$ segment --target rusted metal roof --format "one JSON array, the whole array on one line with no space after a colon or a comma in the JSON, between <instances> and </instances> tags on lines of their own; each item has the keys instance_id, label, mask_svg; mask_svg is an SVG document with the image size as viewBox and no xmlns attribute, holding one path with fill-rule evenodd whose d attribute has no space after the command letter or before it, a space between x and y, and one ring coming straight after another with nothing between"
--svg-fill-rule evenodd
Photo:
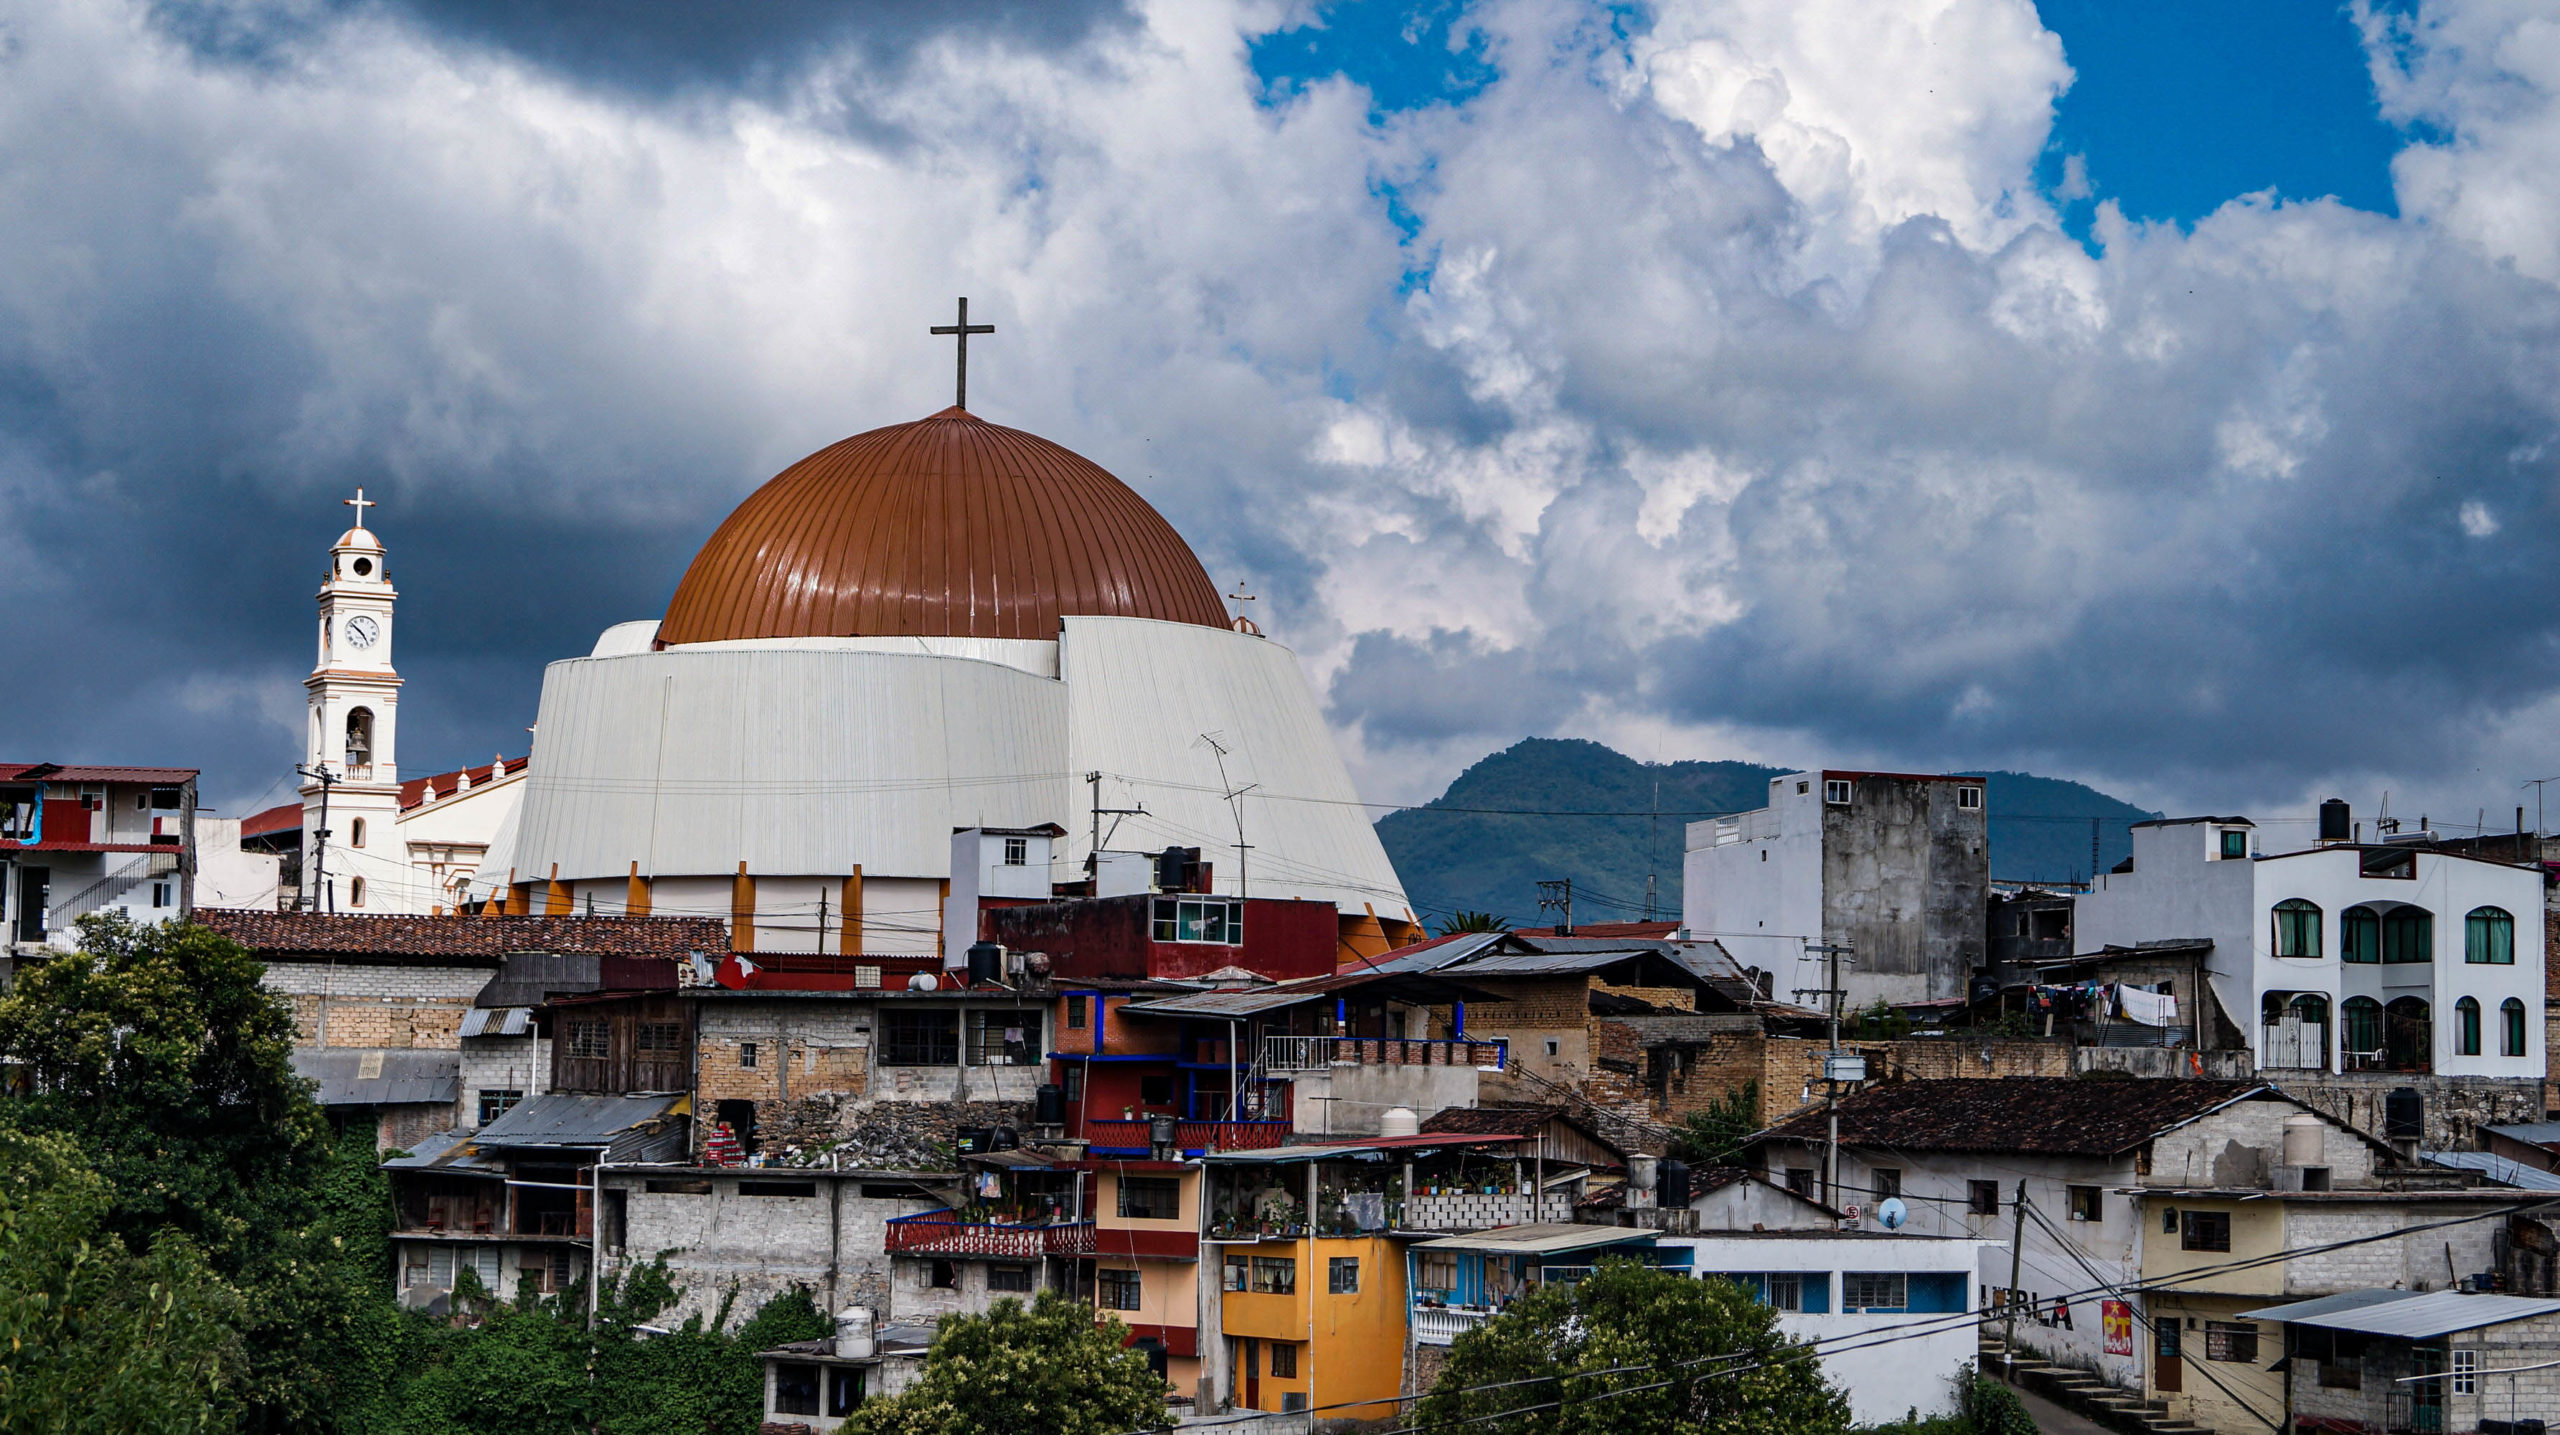
<instances>
[{"instance_id":1,"label":"rusted metal roof","mask_svg":"<svg viewBox=\"0 0 2560 1435\"><path fill-rule=\"evenodd\" d=\"M1064 615L1147 618L1225 628L1229 621L1223 600L1196 557L1170 524L1133 490L1099 466L1045 439L984 421L955 406L925 419L858 434L798 461L742 502L701 549L676 590L657 635L666 644L781 637L946 636L1052 640Z\"/></svg>"},{"instance_id":2,"label":"rusted metal roof","mask_svg":"<svg viewBox=\"0 0 2560 1435\"><path fill-rule=\"evenodd\" d=\"M147 783L161 785L181 784L198 777L198 769L0 762L0 781L88 782Z\"/></svg>"},{"instance_id":3,"label":"rusted metal roof","mask_svg":"<svg viewBox=\"0 0 2560 1435\"><path fill-rule=\"evenodd\" d=\"M2229 1104L2260 1094L2286 1100L2263 1082L2196 1079L2101 1080L2073 1077L1927 1079L1874 1088L1844 1098L1837 1107L1842 1145L1891 1147L1902 1150L2114 1155ZM1820 1142L1826 1135L1826 1115L1818 1109L1762 1133L1762 1138Z\"/></svg>"},{"instance_id":4,"label":"rusted metal roof","mask_svg":"<svg viewBox=\"0 0 2560 1435\"><path fill-rule=\"evenodd\" d=\"M729 939L718 918L634 916L484 916L370 915L199 908L197 922L252 949L272 956L305 953L394 957L456 957L497 961L517 952L674 957L697 951L725 952Z\"/></svg>"}]
</instances>

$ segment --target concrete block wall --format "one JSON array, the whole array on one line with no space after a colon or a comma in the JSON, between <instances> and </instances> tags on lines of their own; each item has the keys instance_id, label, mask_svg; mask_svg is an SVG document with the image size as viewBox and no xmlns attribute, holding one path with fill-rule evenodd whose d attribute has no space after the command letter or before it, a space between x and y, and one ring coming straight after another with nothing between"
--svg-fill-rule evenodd
<instances>
[{"instance_id":1,"label":"concrete block wall","mask_svg":"<svg viewBox=\"0 0 2560 1435\"><path fill-rule=\"evenodd\" d=\"M2285 1120L2302 1112L2289 1101L2253 1100L2235 1103L2154 1140L2147 1183L2160 1186L2269 1186L2281 1161ZM2344 1187L2370 1182L2377 1158L2372 1146L2347 1132L2325 1130L2321 1157L2331 1169L2333 1184Z\"/></svg>"},{"instance_id":2,"label":"concrete block wall","mask_svg":"<svg viewBox=\"0 0 2560 1435\"><path fill-rule=\"evenodd\" d=\"M464 1013L493 973L491 968L472 966L401 966L343 963L277 962L268 964L262 985L289 998L295 1014L298 1046L455 1049Z\"/></svg>"},{"instance_id":3,"label":"concrete block wall","mask_svg":"<svg viewBox=\"0 0 2560 1435\"><path fill-rule=\"evenodd\" d=\"M808 1289L821 1305L864 1305L887 1318L892 1306L891 1261L883 1249L888 1219L937 1209L941 1202L899 1181L768 1170L696 1175L606 1175L607 1186L624 1191L626 1230L622 1250L606 1254L609 1275L666 1253L674 1283L684 1292L671 1319L715 1314L724 1296L734 1288L733 1322L751 1316L765 1301L796 1287ZM765 1184L806 1181L816 1189L810 1198L740 1195L741 1180ZM647 1191L651 1178L663 1186L693 1181L710 1187L706 1193Z\"/></svg>"},{"instance_id":4,"label":"concrete block wall","mask_svg":"<svg viewBox=\"0 0 2560 1435\"><path fill-rule=\"evenodd\" d=\"M1471 1194L1409 1196L1404 1204L1404 1224L1411 1229L1451 1232L1472 1232L1501 1226L1546 1222L1567 1223L1573 1219L1571 1196L1556 1191L1535 1199L1525 1193L1485 1194L1480 1192Z\"/></svg>"},{"instance_id":5,"label":"concrete block wall","mask_svg":"<svg viewBox=\"0 0 2560 1435\"><path fill-rule=\"evenodd\" d=\"M2374 1072L2342 1073L2284 1072L2267 1074L2271 1084L2320 1111L2377 1137L2385 1131L2385 1106L2390 1092L2407 1087L2421 1093L2425 1117L2421 1145L2432 1150L2478 1150L2480 1126L2540 1121L2544 1116L2545 1082L2537 1079Z\"/></svg>"},{"instance_id":6,"label":"concrete block wall","mask_svg":"<svg viewBox=\"0 0 2560 1435\"><path fill-rule=\"evenodd\" d=\"M2490 1211L2503 1203L2486 1200L2407 1203L2298 1200L2286 1202L2286 1247L2301 1252L2283 1265L2287 1297L2307 1297L2350 1290L2391 1286L2415 1290L2443 1290L2454 1284L2458 1277L2496 1269L2494 1239L2505 1223L2493 1217L2334 1250L2312 1251L2318 1245Z\"/></svg>"}]
</instances>

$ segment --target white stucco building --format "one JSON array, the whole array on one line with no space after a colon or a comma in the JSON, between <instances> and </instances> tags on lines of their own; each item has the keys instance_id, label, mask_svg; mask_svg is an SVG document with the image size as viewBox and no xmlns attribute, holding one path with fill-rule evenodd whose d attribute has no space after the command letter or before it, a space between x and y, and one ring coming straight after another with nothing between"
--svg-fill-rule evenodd
<instances>
[{"instance_id":1,"label":"white stucco building","mask_svg":"<svg viewBox=\"0 0 2560 1435\"><path fill-rule=\"evenodd\" d=\"M2539 1079L2544 1073L2542 926L2544 877L2538 870L2405 844L2340 843L2272 854L2261 851L2255 826L2243 817L2201 817L2135 824L2130 867L2106 875L2076 904L2075 947L2082 954L2209 941L2202 968L2212 994L2265 1071L2383 1071Z\"/></svg>"},{"instance_id":2,"label":"white stucco building","mask_svg":"<svg viewBox=\"0 0 2560 1435\"><path fill-rule=\"evenodd\" d=\"M2005 1241L1870 1230L1743 1230L1660 1239L1660 1250L1685 1250L1690 1275L1732 1280L1778 1310L1778 1326L1790 1339L1815 1343L1824 1375L1848 1396L1856 1425L1880 1425L1900 1420L1914 1409L1924 1418L1956 1411L1959 1377L1979 1356L1980 1333L1970 1314L1977 1309L1977 1274L1986 1251L2005 1250Z\"/></svg>"}]
</instances>

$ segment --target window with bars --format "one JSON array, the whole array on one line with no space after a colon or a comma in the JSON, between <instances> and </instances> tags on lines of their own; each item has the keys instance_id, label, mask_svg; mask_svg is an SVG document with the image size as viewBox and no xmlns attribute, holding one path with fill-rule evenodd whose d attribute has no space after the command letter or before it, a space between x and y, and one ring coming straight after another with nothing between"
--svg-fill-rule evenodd
<instances>
[{"instance_id":1,"label":"window with bars","mask_svg":"<svg viewBox=\"0 0 2560 1435\"><path fill-rule=\"evenodd\" d=\"M1031 1011L971 1011L966 1014L969 1064L975 1066L1030 1066L1039 1064L1039 1013Z\"/></svg>"},{"instance_id":2,"label":"window with bars","mask_svg":"<svg viewBox=\"0 0 2560 1435\"><path fill-rule=\"evenodd\" d=\"M645 1056L671 1056L681 1049L682 1023L671 1022L641 1022L636 1027L636 1050Z\"/></svg>"},{"instance_id":3,"label":"window with bars","mask_svg":"<svg viewBox=\"0 0 2560 1435\"><path fill-rule=\"evenodd\" d=\"M1137 1270L1103 1269L1097 1272L1099 1299L1102 1308L1111 1310L1136 1311L1142 1309L1142 1274Z\"/></svg>"},{"instance_id":4,"label":"window with bars","mask_svg":"<svg viewBox=\"0 0 2560 1435\"><path fill-rule=\"evenodd\" d=\"M1905 1309L1908 1303L1906 1277L1902 1272L1844 1272L1843 1277L1843 1307L1848 1310L1897 1311Z\"/></svg>"},{"instance_id":5,"label":"window with bars","mask_svg":"<svg viewBox=\"0 0 2560 1435\"><path fill-rule=\"evenodd\" d=\"M987 1288L994 1292L1031 1292L1034 1288L1033 1271L1029 1265L1007 1264L993 1264L987 1268ZM1135 1309L1134 1305L1127 1307L1114 1307Z\"/></svg>"},{"instance_id":6,"label":"window with bars","mask_svg":"<svg viewBox=\"0 0 2560 1435\"><path fill-rule=\"evenodd\" d=\"M603 1059L609 1057L611 1047L609 1023L598 1020L569 1022L569 1056L575 1059Z\"/></svg>"},{"instance_id":7,"label":"window with bars","mask_svg":"<svg viewBox=\"0 0 2560 1435\"><path fill-rule=\"evenodd\" d=\"M2255 1323L2208 1321L2206 1325L2206 1354L2209 1361L2253 1364L2257 1361L2259 1333Z\"/></svg>"},{"instance_id":8,"label":"window with bars","mask_svg":"<svg viewBox=\"0 0 2560 1435\"><path fill-rule=\"evenodd\" d=\"M1298 1346L1292 1343L1274 1342L1269 1347L1269 1368L1271 1377L1278 1379L1295 1379L1298 1373Z\"/></svg>"},{"instance_id":9,"label":"window with bars","mask_svg":"<svg viewBox=\"0 0 2560 1435\"><path fill-rule=\"evenodd\" d=\"M879 1062L885 1066L958 1065L960 1049L957 1011L905 1011L893 1009L882 1013Z\"/></svg>"},{"instance_id":10,"label":"window with bars","mask_svg":"<svg viewBox=\"0 0 2560 1435\"><path fill-rule=\"evenodd\" d=\"M478 1124L485 1126L523 1100L525 1093L520 1089L485 1089L478 1090Z\"/></svg>"},{"instance_id":11,"label":"window with bars","mask_svg":"<svg viewBox=\"0 0 2560 1435\"><path fill-rule=\"evenodd\" d=\"M1118 1177L1118 1215L1129 1219L1172 1220L1179 1219L1179 1181L1173 1178L1124 1176Z\"/></svg>"},{"instance_id":12,"label":"window with bars","mask_svg":"<svg viewBox=\"0 0 2560 1435\"><path fill-rule=\"evenodd\" d=\"M2227 1253L2230 1249L2230 1217L2227 1212L2191 1211L2181 1212L2181 1244L2183 1250Z\"/></svg>"}]
</instances>

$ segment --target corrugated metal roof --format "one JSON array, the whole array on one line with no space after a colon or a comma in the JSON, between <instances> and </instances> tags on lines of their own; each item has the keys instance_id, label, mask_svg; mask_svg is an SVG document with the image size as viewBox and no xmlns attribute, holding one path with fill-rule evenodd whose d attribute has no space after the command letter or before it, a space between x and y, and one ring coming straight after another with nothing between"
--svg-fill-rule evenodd
<instances>
[{"instance_id":1,"label":"corrugated metal roof","mask_svg":"<svg viewBox=\"0 0 2560 1435\"><path fill-rule=\"evenodd\" d=\"M459 1052L446 1050L416 1049L294 1048L290 1056L294 1073L318 1083L314 1099L323 1106L355 1106L452 1104L459 1096Z\"/></svg>"},{"instance_id":2,"label":"corrugated metal roof","mask_svg":"<svg viewBox=\"0 0 2560 1435\"><path fill-rule=\"evenodd\" d=\"M1437 1149L1469 1149L1517 1144L1531 1138L1512 1135L1456 1135L1424 1134L1400 1137L1377 1137L1319 1145L1292 1145L1259 1150L1210 1153L1200 1158L1209 1164L1278 1164L1359 1157L1364 1153L1406 1153Z\"/></svg>"},{"instance_id":3,"label":"corrugated metal roof","mask_svg":"<svg viewBox=\"0 0 2560 1435\"><path fill-rule=\"evenodd\" d=\"M2492 1126L2487 1129L2495 1134L2532 1145L2560 1144L2560 1122L2545 1121Z\"/></svg>"},{"instance_id":4,"label":"corrugated metal roof","mask_svg":"<svg viewBox=\"0 0 2560 1435\"><path fill-rule=\"evenodd\" d=\"M2525 1165L2513 1159L2485 1152L2421 1152L2421 1156L2431 1164L2450 1169L2467 1169L2481 1172L2490 1179L2505 1185L2522 1189L2560 1192L2560 1174Z\"/></svg>"},{"instance_id":5,"label":"corrugated metal roof","mask_svg":"<svg viewBox=\"0 0 2560 1435\"><path fill-rule=\"evenodd\" d=\"M447 1130L424 1137L405 1154L388 1159L381 1163L385 1169L448 1171L457 1174L499 1175L503 1173L503 1164L483 1157L472 1143L473 1131Z\"/></svg>"},{"instance_id":6,"label":"corrugated metal roof","mask_svg":"<svg viewBox=\"0 0 2560 1435\"><path fill-rule=\"evenodd\" d=\"M0 763L0 781L89 782L125 782L167 785L180 784L198 777L198 769L51 764L47 763Z\"/></svg>"},{"instance_id":7,"label":"corrugated metal roof","mask_svg":"<svg viewBox=\"0 0 2560 1435\"><path fill-rule=\"evenodd\" d=\"M2478 1328L2560 1313L2560 1300L2444 1291L2422 1293L2372 1290L2243 1312L2241 1319L2272 1320L2418 1341ZM2372 1298L2347 1304L2350 1297Z\"/></svg>"},{"instance_id":8,"label":"corrugated metal roof","mask_svg":"<svg viewBox=\"0 0 2560 1435\"><path fill-rule=\"evenodd\" d=\"M1654 1245L1657 1233L1639 1228L1562 1223L1540 1223L1493 1229L1478 1233L1443 1237L1418 1243L1414 1249L1480 1252L1491 1254L1556 1254L1622 1244Z\"/></svg>"},{"instance_id":9,"label":"corrugated metal roof","mask_svg":"<svg viewBox=\"0 0 2560 1435\"><path fill-rule=\"evenodd\" d=\"M523 1036L531 1030L532 1009L524 1007L475 1007L466 1012L459 1034L463 1038Z\"/></svg>"},{"instance_id":10,"label":"corrugated metal roof","mask_svg":"<svg viewBox=\"0 0 2560 1435\"><path fill-rule=\"evenodd\" d=\"M669 1114L685 1098L674 1095L587 1095L554 1092L518 1103L476 1134L476 1144L494 1147L603 1147L637 1127Z\"/></svg>"}]
</instances>

